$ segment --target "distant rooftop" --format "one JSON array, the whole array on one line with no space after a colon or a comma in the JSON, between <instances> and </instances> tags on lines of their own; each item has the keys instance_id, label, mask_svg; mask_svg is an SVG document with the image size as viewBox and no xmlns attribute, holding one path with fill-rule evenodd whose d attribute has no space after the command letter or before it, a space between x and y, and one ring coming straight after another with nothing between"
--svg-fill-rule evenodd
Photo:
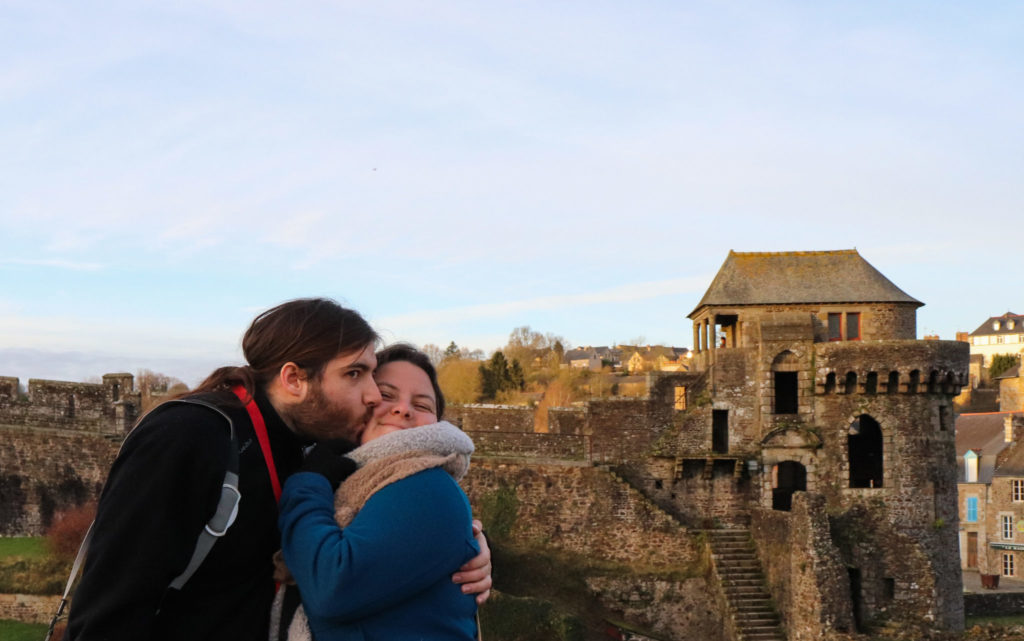
<instances>
[{"instance_id":1,"label":"distant rooftop","mask_svg":"<svg viewBox=\"0 0 1024 641\"><path fill-rule=\"evenodd\" d=\"M762 252L730 252L701 301L690 315L705 306L728 306L813 303L903 303L922 306L921 302L906 294L860 256L856 249L828 251Z\"/></svg>"},{"instance_id":2,"label":"distant rooftop","mask_svg":"<svg viewBox=\"0 0 1024 641\"><path fill-rule=\"evenodd\" d=\"M963 456L969 450L973 450L979 459L978 483L990 483L993 475L997 473L996 464L998 455L1010 445L1005 440L1005 418L1009 413L996 412L995 413L962 414L957 417L955 425L955 436L958 473L958 479L963 479Z\"/></svg>"},{"instance_id":3,"label":"distant rooftop","mask_svg":"<svg viewBox=\"0 0 1024 641\"><path fill-rule=\"evenodd\" d=\"M1015 314L1009 311L1000 316L991 317L979 326L977 329L970 333L971 336L1010 334L1017 334L1024 333L1024 316Z\"/></svg>"}]
</instances>

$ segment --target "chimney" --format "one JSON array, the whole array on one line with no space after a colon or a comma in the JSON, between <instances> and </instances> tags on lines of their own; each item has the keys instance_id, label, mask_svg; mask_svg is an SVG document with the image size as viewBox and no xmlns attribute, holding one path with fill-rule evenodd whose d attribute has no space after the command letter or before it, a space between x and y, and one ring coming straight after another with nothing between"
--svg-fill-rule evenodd
<instances>
[{"instance_id":1,"label":"chimney","mask_svg":"<svg viewBox=\"0 0 1024 641\"><path fill-rule=\"evenodd\" d=\"M1004 443L1014 442L1020 439L1022 430L1024 427L1024 414L1016 414L1012 412L1008 412L1004 417Z\"/></svg>"}]
</instances>

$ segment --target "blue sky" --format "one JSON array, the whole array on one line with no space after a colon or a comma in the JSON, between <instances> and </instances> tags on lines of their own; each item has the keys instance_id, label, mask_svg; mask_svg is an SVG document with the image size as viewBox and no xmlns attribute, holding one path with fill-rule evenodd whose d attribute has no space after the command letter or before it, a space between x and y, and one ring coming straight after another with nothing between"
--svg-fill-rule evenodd
<instances>
[{"instance_id":1,"label":"blue sky","mask_svg":"<svg viewBox=\"0 0 1024 641\"><path fill-rule=\"evenodd\" d=\"M0 1L0 311L0 375L78 380L117 370L156 369L194 383L215 365L240 361L239 338L254 314L288 297L328 295L362 311L387 338L494 349L520 324L565 336L573 345L608 344L642 336L650 342L690 345L690 313L728 252L855 248L902 289L927 304L918 313L918 334L971 331L989 316L1024 309L1015 259L1020 256L1024 165L1024 8L1019 3L883 2L294 2L85 3Z\"/></svg>"}]
</instances>

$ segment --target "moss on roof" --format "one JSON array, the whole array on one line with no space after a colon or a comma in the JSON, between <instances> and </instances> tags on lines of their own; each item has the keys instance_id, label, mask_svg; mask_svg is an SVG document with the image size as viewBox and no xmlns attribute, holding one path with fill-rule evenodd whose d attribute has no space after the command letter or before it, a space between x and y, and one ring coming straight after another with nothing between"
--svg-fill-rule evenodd
<instances>
[{"instance_id":1,"label":"moss on roof","mask_svg":"<svg viewBox=\"0 0 1024 641\"><path fill-rule=\"evenodd\" d=\"M792 252L739 252L731 251L702 299L689 317L705 306L724 306L823 303L899 303L919 306L924 305L901 290L858 254L856 249L849 250Z\"/></svg>"}]
</instances>

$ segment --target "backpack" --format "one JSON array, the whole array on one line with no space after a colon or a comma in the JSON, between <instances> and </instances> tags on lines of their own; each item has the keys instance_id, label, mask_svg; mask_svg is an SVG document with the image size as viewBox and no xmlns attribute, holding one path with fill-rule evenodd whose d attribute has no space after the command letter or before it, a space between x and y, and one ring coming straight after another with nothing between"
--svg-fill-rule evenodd
<instances>
[{"instance_id":1,"label":"backpack","mask_svg":"<svg viewBox=\"0 0 1024 641\"><path fill-rule=\"evenodd\" d=\"M227 421L230 433L231 445L228 464L225 474L220 496L216 509L199 535L191 558L184 571L170 582L167 589L180 590L199 568L212 549L215 542L226 533L236 519L241 496L238 486L239 474L238 442L233 421L223 410L211 403L193 398L183 398L167 401L152 411L148 416L172 404L184 404L201 406L217 413ZM75 559L63 594L56 612L51 620L45 641L50 641L57 623L64 614L72 587L79 573L91 540L94 521L90 526L81 544ZM132 432L127 436L122 444L122 448L136 431L143 426L144 417Z\"/></svg>"}]
</instances>

